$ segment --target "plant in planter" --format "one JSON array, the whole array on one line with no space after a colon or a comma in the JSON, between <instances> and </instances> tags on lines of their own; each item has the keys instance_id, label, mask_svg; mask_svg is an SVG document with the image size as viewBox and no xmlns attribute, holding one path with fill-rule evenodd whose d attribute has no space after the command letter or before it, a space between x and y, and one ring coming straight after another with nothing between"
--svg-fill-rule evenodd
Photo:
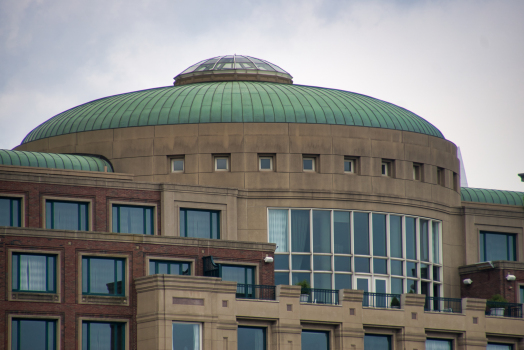
<instances>
[{"instance_id":1,"label":"plant in planter","mask_svg":"<svg viewBox=\"0 0 524 350\"><path fill-rule=\"evenodd\" d=\"M504 316L505 307L496 307L496 305L497 304L491 304L495 307L490 307L490 315L493 316ZM489 297L488 302L501 303L507 303L508 301L503 297L499 294L495 294L490 299Z\"/></svg>"},{"instance_id":2,"label":"plant in planter","mask_svg":"<svg viewBox=\"0 0 524 350\"><path fill-rule=\"evenodd\" d=\"M300 302L307 302L311 293L311 288L309 282L306 280L304 280L297 283L295 284L301 287L301 291Z\"/></svg>"},{"instance_id":3,"label":"plant in planter","mask_svg":"<svg viewBox=\"0 0 524 350\"><path fill-rule=\"evenodd\" d=\"M391 308L400 308L400 302L397 297L393 297L391 301Z\"/></svg>"}]
</instances>

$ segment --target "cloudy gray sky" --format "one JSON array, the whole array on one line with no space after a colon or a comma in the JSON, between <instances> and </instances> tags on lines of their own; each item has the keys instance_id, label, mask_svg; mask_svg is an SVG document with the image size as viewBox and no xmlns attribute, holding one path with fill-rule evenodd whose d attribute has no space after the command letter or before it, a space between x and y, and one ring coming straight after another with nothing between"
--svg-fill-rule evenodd
<instances>
[{"instance_id":1,"label":"cloudy gray sky","mask_svg":"<svg viewBox=\"0 0 524 350\"><path fill-rule=\"evenodd\" d=\"M524 171L522 140L524 121L524 0L456 0L452 1L380 0L353 1L329 0L202 1L198 0L2 0L0 4L0 148L13 148L36 126L60 112L93 99L125 92L172 84L172 77L199 60L219 55L237 53L263 58L279 65L293 75L295 83L341 89L362 93L400 105L430 121L461 149L470 186L524 191L524 185L516 174Z\"/></svg>"}]
</instances>

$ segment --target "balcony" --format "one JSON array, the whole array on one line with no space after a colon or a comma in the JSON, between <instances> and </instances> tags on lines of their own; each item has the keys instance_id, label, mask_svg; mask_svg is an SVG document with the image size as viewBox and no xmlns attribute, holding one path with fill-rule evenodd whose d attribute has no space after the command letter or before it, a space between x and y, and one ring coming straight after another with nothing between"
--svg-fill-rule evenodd
<instances>
[{"instance_id":1,"label":"balcony","mask_svg":"<svg viewBox=\"0 0 524 350\"><path fill-rule=\"evenodd\" d=\"M375 293L368 292L364 292L363 297L362 306L364 307L381 308L385 308L400 309L401 305L400 301L402 296L399 294Z\"/></svg>"},{"instance_id":2,"label":"balcony","mask_svg":"<svg viewBox=\"0 0 524 350\"><path fill-rule=\"evenodd\" d=\"M426 296L426 299L424 307L424 311L440 312L457 313L462 313L462 299L458 298L454 298L432 297Z\"/></svg>"},{"instance_id":3,"label":"balcony","mask_svg":"<svg viewBox=\"0 0 524 350\"><path fill-rule=\"evenodd\" d=\"M309 288L308 293L300 295L300 302L303 303L322 304L335 305L339 305L339 291L337 290L325 289Z\"/></svg>"},{"instance_id":4,"label":"balcony","mask_svg":"<svg viewBox=\"0 0 524 350\"><path fill-rule=\"evenodd\" d=\"M523 304L516 303L496 302L490 301L486 301L486 307L485 316L495 316L515 318L523 318L522 307Z\"/></svg>"},{"instance_id":5,"label":"balcony","mask_svg":"<svg viewBox=\"0 0 524 350\"><path fill-rule=\"evenodd\" d=\"M275 286L263 285L241 284L237 284L236 298L241 299L248 299L269 300L275 300Z\"/></svg>"}]
</instances>

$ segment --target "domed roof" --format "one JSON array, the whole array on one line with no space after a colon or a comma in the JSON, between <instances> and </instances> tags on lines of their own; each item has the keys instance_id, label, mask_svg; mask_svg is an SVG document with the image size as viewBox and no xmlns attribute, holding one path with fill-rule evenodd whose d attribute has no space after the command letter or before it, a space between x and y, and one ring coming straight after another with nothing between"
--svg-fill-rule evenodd
<instances>
[{"instance_id":1,"label":"domed roof","mask_svg":"<svg viewBox=\"0 0 524 350\"><path fill-rule=\"evenodd\" d=\"M441 132L429 122L408 110L387 102L367 96L347 91L308 86L261 82L231 81L199 83L151 89L116 95L92 101L58 114L37 127L26 136L23 143L60 135L86 131L143 126L180 124L193 123L230 123L234 122L330 124L360 126L408 131L444 138Z\"/></svg>"},{"instance_id":2,"label":"domed roof","mask_svg":"<svg viewBox=\"0 0 524 350\"><path fill-rule=\"evenodd\" d=\"M233 55L219 56L201 61L191 66L175 77L174 85L177 86L193 83L213 81L265 81L292 84L292 76L284 70L278 66L265 60L248 56L238 55Z\"/></svg>"}]
</instances>

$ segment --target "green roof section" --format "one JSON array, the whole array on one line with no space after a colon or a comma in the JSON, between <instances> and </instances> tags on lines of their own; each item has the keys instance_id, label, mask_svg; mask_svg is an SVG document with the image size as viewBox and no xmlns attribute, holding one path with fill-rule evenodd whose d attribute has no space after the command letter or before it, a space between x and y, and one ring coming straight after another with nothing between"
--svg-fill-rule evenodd
<instances>
[{"instance_id":1,"label":"green roof section","mask_svg":"<svg viewBox=\"0 0 524 350\"><path fill-rule=\"evenodd\" d=\"M104 159L95 156L49 153L18 151L0 149L0 165L24 166L31 167L87 171L95 171L104 172L107 166L107 172L113 172L113 168L110 162Z\"/></svg>"},{"instance_id":2,"label":"green roof section","mask_svg":"<svg viewBox=\"0 0 524 350\"><path fill-rule=\"evenodd\" d=\"M503 190L485 189L465 187L461 187L461 197L462 201L485 203L496 204L511 205L524 206L524 192L510 191Z\"/></svg>"},{"instance_id":3,"label":"green roof section","mask_svg":"<svg viewBox=\"0 0 524 350\"><path fill-rule=\"evenodd\" d=\"M209 82L149 89L112 96L92 101L58 114L35 128L24 138L23 143L60 135L88 131L130 127L198 123L233 123L237 122L272 123L303 123L360 126L408 131L444 138L441 132L429 122L408 110L387 102L364 95L346 91L308 86L263 82L232 81L228 82Z\"/></svg>"}]
</instances>

